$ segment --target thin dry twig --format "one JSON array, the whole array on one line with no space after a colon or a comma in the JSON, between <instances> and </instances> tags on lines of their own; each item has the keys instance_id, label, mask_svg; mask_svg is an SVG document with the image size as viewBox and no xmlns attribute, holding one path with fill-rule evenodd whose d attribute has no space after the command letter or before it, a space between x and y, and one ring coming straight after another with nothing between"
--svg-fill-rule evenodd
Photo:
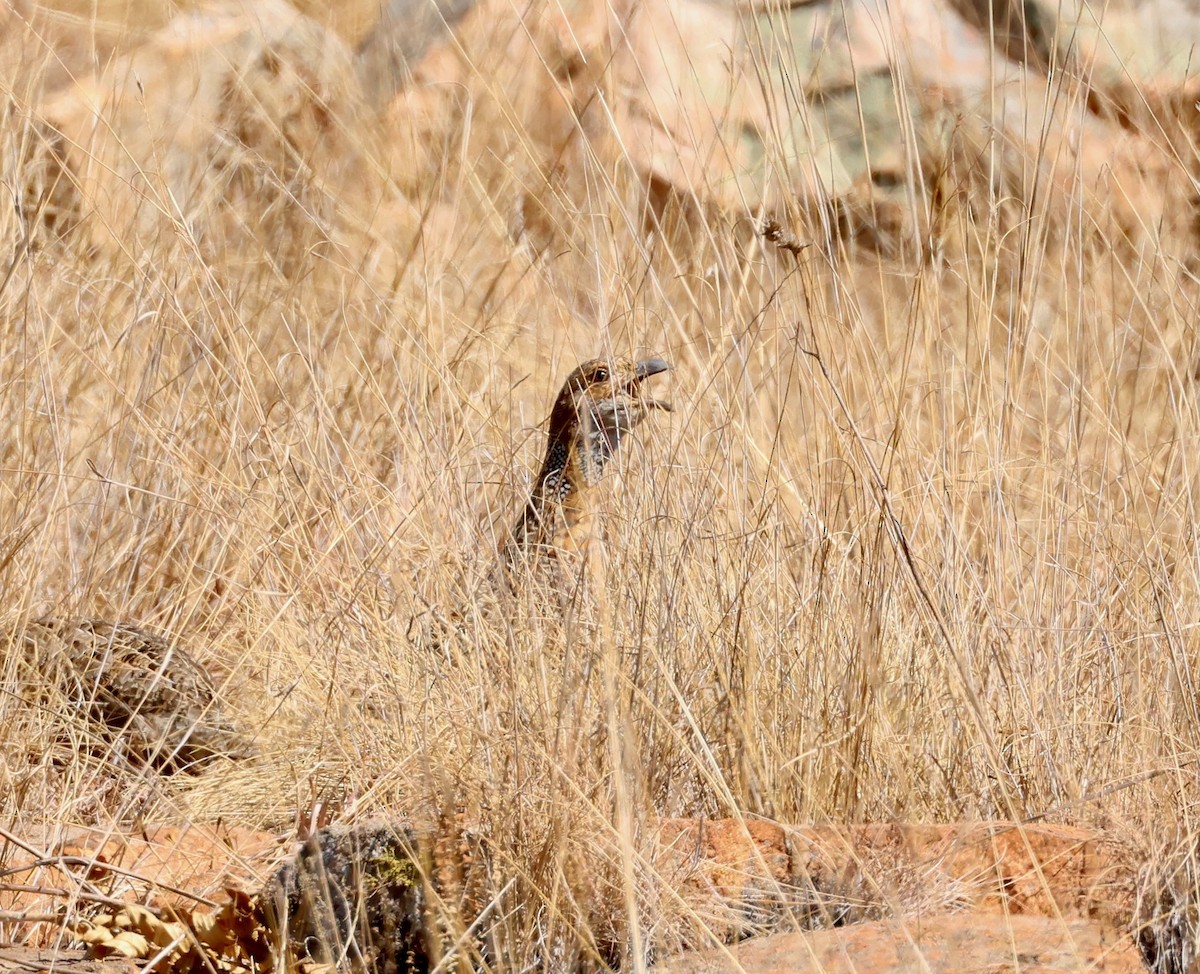
<instances>
[{"instance_id":1,"label":"thin dry twig","mask_svg":"<svg viewBox=\"0 0 1200 974\"><path fill-rule=\"evenodd\" d=\"M773 244L779 249L788 251L797 257L805 250L812 246L811 242L803 242L790 230L784 227L776 220L766 217L762 222L759 233L764 239Z\"/></svg>"}]
</instances>

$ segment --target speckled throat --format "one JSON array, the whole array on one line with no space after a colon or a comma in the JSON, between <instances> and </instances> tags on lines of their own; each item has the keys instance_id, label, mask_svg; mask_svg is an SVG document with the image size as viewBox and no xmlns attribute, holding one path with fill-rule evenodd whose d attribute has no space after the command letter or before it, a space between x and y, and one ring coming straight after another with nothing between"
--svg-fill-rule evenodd
<instances>
[{"instance_id":1,"label":"speckled throat","mask_svg":"<svg viewBox=\"0 0 1200 974\"><path fill-rule=\"evenodd\" d=\"M579 551L598 534L599 499L596 490L608 465L627 435L641 423L652 409L671 409L669 404L642 395L642 382L669 367L658 358L635 362L594 360L578 367L568 378L556 400L551 416L546 454L529 499L504 550L509 564L547 552Z\"/></svg>"}]
</instances>

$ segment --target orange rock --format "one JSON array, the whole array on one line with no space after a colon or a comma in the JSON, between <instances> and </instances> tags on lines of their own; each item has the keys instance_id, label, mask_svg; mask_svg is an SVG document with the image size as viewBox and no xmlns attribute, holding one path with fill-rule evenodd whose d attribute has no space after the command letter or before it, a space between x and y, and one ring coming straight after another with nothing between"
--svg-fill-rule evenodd
<instances>
[{"instance_id":1,"label":"orange rock","mask_svg":"<svg viewBox=\"0 0 1200 974\"><path fill-rule=\"evenodd\" d=\"M815 853L843 874L857 862L859 871L869 870L871 863L889 862L927 887L942 883L952 885L963 903L977 909L1002 909L1008 913L1088 918L1098 916L1120 922L1128 918L1132 905L1134 867L1121 859L1119 843L1101 833L1065 826L988 822L947 825L869 825L849 829L791 830L791 841L811 857Z\"/></svg>"},{"instance_id":2,"label":"orange rock","mask_svg":"<svg viewBox=\"0 0 1200 974\"><path fill-rule=\"evenodd\" d=\"M94 839L79 834L50 852L49 858L5 878L9 888L0 893L0 909L29 916L54 914L79 887L80 878L104 895L128 902L150 902L183 910L196 909L204 900L224 901L226 888L253 888L260 883L262 874L279 845L275 835L239 827L169 826L149 829L137 835L102 835ZM57 932L57 924L44 924L31 941L34 945L52 943Z\"/></svg>"},{"instance_id":3,"label":"orange rock","mask_svg":"<svg viewBox=\"0 0 1200 974\"><path fill-rule=\"evenodd\" d=\"M672 819L661 822L658 868L666 886L677 889L699 919L716 937L726 939L747 935L772 918L787 916L821 924L970 909L1059 918L1100 918L1116 927L1128 923L1133 910L1136 869L1113 838L1079 828L999 822L946 825L874 825L831 827L787 827L761 821Z\"/></svg>"},{"instance_id":4,"label":"orange rock","mask_svg":"<svg viewBox=\"0 0 1200 974\"><path fill-rule=\"evenodd\" d=\"M700 926L723 940L742 936L769 916L794 906L804 896L792 887L793 868L785 828L762 821L670 819L660 823L660 855L655 862L665 887L677 891Z\"/></svg>"},{"instance_id":5,"label":"orange rock","mask_svg":"<svg viewBox=\"0 0 1200 974\"><path fill-rule=\"evenodd\" d=\"M658 974L783 974L959 974L970 971L998 974L1010 971L1026 974L1095 974L1145 974L1148 970L1130 939L1104 924L1085 920L1063 921L1040 917L971 914L932 917L906 923L870 922L828 930L780 934L753 939L733 946L679 955L653 967Z\"/></svg>"},{"instance_id":6,"label":"orange rock","mask_svg":"<svg viewBox=\"0 0 1200 974\"><path fill-rule=\"evenodd\" d=\"M240 827L167 826L149 829L136 836L113 836L99 846L63 846L62 855L98 860L90 871L98 877L108 872L111 878L130 873L134 874L125 885L136 885L139 878L165 900L176 902L181 898L171 893L171 887L218 900L224 887L254 887L258 881L258 871L254 864L268 857L280 845L274 835ZM106 870L106 865L117 868ZM195 904L185 899L187 905Z\"/></svg>"}]
</instances>

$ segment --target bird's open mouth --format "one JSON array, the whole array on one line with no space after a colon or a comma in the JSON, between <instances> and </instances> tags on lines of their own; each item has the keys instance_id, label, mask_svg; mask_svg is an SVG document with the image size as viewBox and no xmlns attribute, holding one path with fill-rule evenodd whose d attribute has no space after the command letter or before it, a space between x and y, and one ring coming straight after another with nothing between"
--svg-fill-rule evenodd
<instances>
[{"instance_id":1,"label":"bird's open mouth","mask_svg":"<svg viewBox=\"0 0 1200 974\"><path fill-rule=\"evenodd\" d=\"M668 402L641 395L641 385L647 379L653 376L670 370L671 366L661 358L651 358L637 362L635 369L635 377L629 384L627 391L645 407L671 411L672 405Z\"/></svg>"}]
</instances>

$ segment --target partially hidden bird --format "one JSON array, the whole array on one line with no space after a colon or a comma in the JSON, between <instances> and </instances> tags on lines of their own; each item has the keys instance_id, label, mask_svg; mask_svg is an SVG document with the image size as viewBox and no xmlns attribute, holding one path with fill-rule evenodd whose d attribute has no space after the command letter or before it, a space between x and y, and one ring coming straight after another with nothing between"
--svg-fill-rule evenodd
<instances>
[{"instance_id":1,"label":"partially hidden bird","mask_svg":"<svg viewBox=\"0 0 1200 974\"><path fill-rule=\"evenodd\" d=\"M31 695L45 685L57 685L72 706L78 707L96 729L98 742L132 760L164 771L197 770L218 755L237 756L245 751L244 742L227 717L208 673L184 648L171 639L130 623L94 620L74 621L38 618L0 636L0 650L15 649L24 665L26 691Z\"/></svg>"},{"instance_id":2,"label":"partially hidden bird","mask_svg":"<svg viewBox=\"0 0 1200 974\"><path fill-rule=\"evenodd\" d=\"M545 456L528 500L503 549L504 560L510 570L544 557L583 552L599 537L600 494L598 488L608 464L629 435L654 410L671 411L670 403L645 395L644 382L670 369L665 360L655 357L637 361L623 358L590 360L577 367L564 382L551 411Z\"/></svg>"}]
</instances>

